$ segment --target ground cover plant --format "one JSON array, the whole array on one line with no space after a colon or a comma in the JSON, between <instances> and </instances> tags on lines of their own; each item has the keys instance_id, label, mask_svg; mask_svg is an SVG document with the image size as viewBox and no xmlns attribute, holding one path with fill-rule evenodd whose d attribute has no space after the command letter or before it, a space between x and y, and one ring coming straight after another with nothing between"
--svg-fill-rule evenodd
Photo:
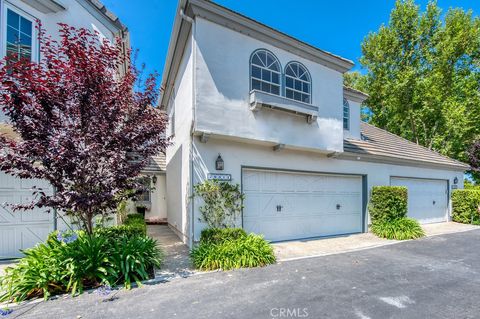
<instances>
[{"instance_id":1,"label":"ground cover plant","mask_svg":"<svg viewBox=\"0 0 480 319\"><path fill-rule=\"evenodd\" d=\"M52 295L63 293L80 294L86 289L122 285L127 289L131 288L132 281L141 285L141 281L152 278L155 269L161 265L162 253L157 246L157 242L146 235L137 217L131 217L137 225L127 224L123 225L96 229L90 234L82 230L78 231L55 232L50 235L47 241L24 251L25 256L14 267L6 268L4 276L0 277L0 302L5 301L19 302L23 300L38 297L48 298Z\"/></svg>"},{"instance_id":2,"label":"ground cover plant","mask_svg":"<svg viewBox=\"0 0 480 319\"><path fill-rule=\"evenodd\" d=\"M191 254L193 264L197 269L204 270L213 270L217 269L228 270L237 268L254 267L260 267L275 263L276 259L272 246L261 236L253 234L246 234L243 229L233 228L226 228L224 229L207 229L202 232L199 245L193 248Z\"/></svg>"}]
</instances>

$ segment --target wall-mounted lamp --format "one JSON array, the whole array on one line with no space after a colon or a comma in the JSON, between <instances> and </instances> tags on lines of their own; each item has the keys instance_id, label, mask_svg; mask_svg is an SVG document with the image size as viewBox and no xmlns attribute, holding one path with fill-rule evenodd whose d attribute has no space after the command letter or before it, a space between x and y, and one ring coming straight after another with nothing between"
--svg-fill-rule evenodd
<instances>
[{"instance_id":1,"label":"wall-mounted lamp","mask_svg":"<svg viewBox=\"0 0 480 319\"><path fill-rule=\"evenodd\" d=\"M453 181L453 182L455 185L458 184L458 180L459 182L458 177L455 177Z\"/></svg>"},{"instance_id":2,"label":"wall-mounted lamp","mask_svg":"<svg viewBox=\"0 0 480 319\"><path fill-rule=\"evenodd\" d=\"M156 184L157 180L157 176L155 175L153 175L152 180L153 184Z\"/></svg>"},{"instance_id":3,"label":"wall-mounted lamp","mask_svg":"<svg viewBox=\"0 0 480 319\"><path fill-rule=\"evenodd\" d=\"M219 154L216 160L215 164L216 170L222 171L223 169L224 171L224 162L220 154Z\"/></svg>"}]
</instances>

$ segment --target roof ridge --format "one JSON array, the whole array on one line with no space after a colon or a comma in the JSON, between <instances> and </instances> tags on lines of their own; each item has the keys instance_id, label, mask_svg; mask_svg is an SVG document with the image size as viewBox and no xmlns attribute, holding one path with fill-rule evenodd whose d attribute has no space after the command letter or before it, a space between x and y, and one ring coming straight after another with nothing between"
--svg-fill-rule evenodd
<instances>
[{"instance_id":1,"label":"roof ridge","mask_svg":"<svg viewBox=\"0 0 480 319\"><path fill-rule=\"evenodd\" d=\"M408 143L419 147L425 150L433 153L444 158L448 159L460 164L465 165L469 165L460 161L444 155L434 150L432 150L420 144L415 143L405 138L393 133L388 131L388 130L380 128L372 124L362 121L361 120L361 124L367 125L375 129L379 130L397 138L398 138Z\"/></svg>"}]
</instances>

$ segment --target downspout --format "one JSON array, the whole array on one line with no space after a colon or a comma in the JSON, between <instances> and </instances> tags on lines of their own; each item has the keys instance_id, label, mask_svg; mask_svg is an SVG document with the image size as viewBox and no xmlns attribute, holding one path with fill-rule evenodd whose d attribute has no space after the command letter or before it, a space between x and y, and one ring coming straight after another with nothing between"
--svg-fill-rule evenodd
<instances>
[{"instance_id":1,"label":"downspout","mask_svg":"<svg viewBox=\"0 0 480 319\"><path fill-rule=\"evenodd\" d=\"M193 152L194 140L193 142L194 137L193 133L195 130L195 121L196 113L195 115L196 87L196 78L195 74L196 60L196 46L195 41L196 29L195 20L185 14L183 9L181 9L179 14L182 19L192 25L192 43L191 47L192 53L192 114L191 133L190 144L189 159L190 181L189 196L191 199L191 213L188 215L189 219L189 241L188 246L193 248L194 241L194 237L195 209L193 193L194 175Z\"/></svg>"}]
</instances>

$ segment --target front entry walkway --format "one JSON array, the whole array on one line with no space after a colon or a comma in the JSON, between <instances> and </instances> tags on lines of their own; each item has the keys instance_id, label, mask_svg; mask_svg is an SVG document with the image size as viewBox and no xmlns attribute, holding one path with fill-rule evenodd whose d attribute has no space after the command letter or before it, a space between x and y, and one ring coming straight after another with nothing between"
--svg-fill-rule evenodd
<instances>
[{"instance_id":1,"label":"front entry walkway","mask_svg":"<svg viewBox=\"0 0 480 319\"><path fill-rule=\"evenodd\" d=\"M164 253L164 257L162 265L160 269L156 270L155 276L157 280L162 280L167 281L171 279L181 277L183 278L191 276L195 272L191 264L189 256L189 249L167 225L147 225L147 232L149 236L157 240L160 247Z\"/></svg>"},{"instance_id":2,"label":"front entry walkway","mask_svg":"<svg viewBox=\"0 0 480 319\"><path fill-rule=\"evenodd\" d=\"M317 256L322 256L348 252L383 246L401 242L396 240L390 240L379 238L371 233L363 233L357 234L327 238L319 238L275 243L273 244L276 256L278 261L285 261ZM427 237L452 233L467 231L480 228L479 226L449 222L445 223L441 223L422 225L425 231Z\"/></svg>"}]
</instances>

